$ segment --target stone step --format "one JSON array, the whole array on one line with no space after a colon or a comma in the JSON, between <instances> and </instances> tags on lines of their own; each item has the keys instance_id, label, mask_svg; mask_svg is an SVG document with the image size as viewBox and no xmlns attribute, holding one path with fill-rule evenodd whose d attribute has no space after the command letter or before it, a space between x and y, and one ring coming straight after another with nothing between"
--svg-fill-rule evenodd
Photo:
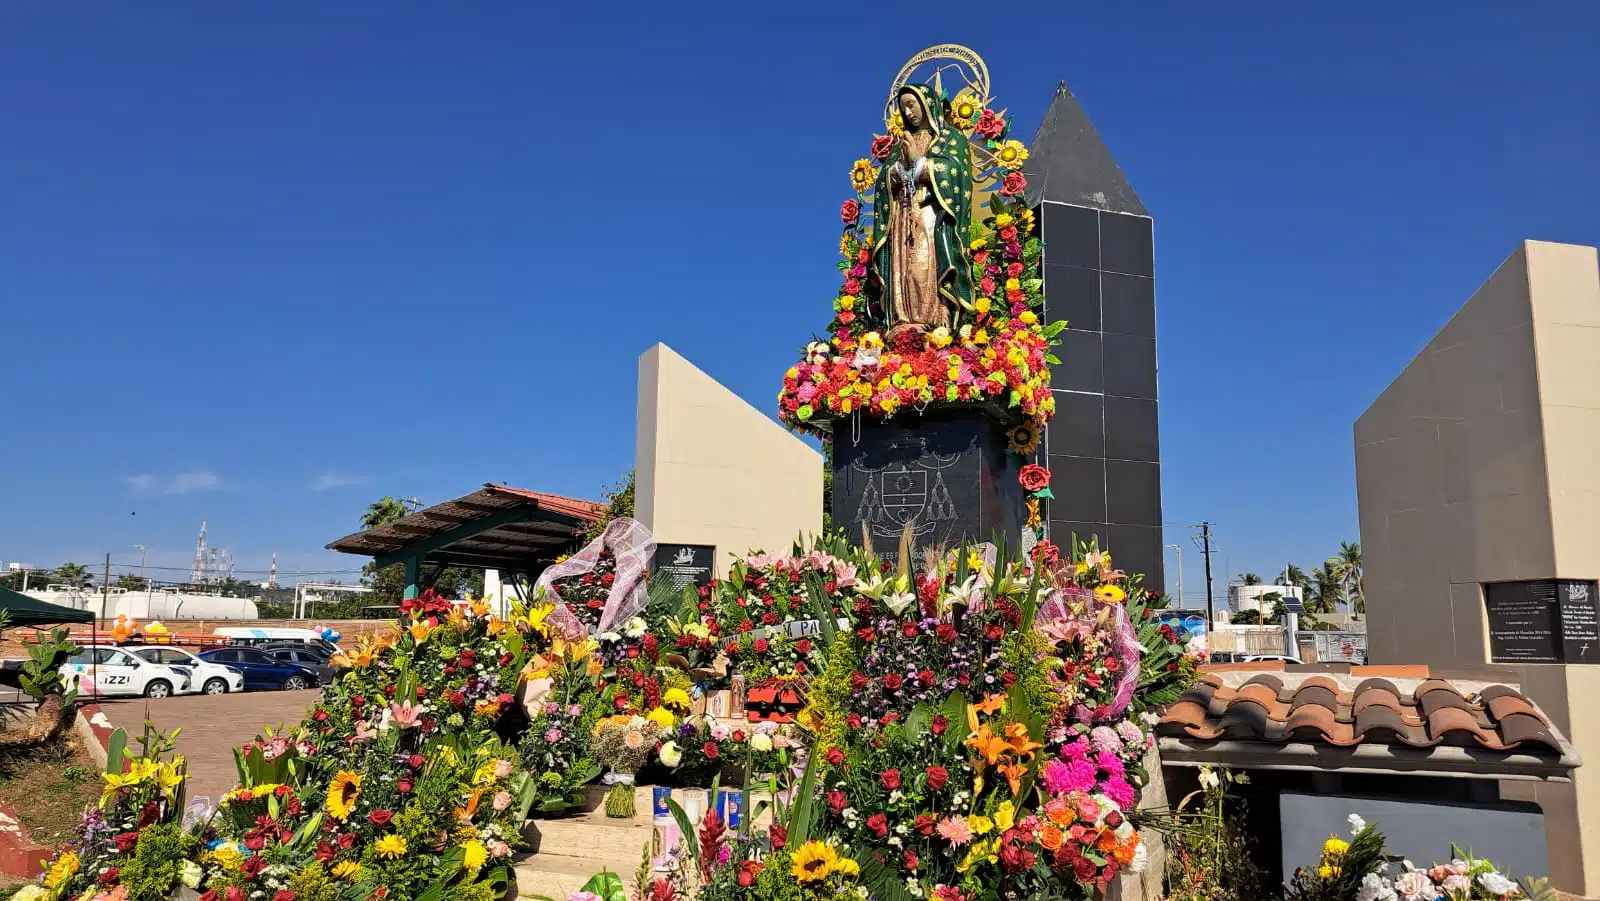
<instances>
[{"instance_id":1,"label":"stone step","mask_svg":"<svg viewBox=\"0 0 1600 901\"><path fill-rule=\"evenodd\" d=\"M618 820L606 819L602 813L587 816L532 821L527 830L531 845L537 856L552 855L603 860L630 860L635 867L645 846L652 840L652 826L648 819Z\"/></svg>"},{"instance_id":2,"label":"stone step","mask_svg":"<svg viewBox=\"0 0 1600 901\"><path fill-rule=\"evenodd\" d=\"M637 869L638 861L631 862L545 853L540 853L520 861L514 869L519 899L534 899L542 896L557 901L565 901L570 894L579 890L595 874L608 870L618 875L626 885L631 884Z\"/></svg>"}]
</instances>

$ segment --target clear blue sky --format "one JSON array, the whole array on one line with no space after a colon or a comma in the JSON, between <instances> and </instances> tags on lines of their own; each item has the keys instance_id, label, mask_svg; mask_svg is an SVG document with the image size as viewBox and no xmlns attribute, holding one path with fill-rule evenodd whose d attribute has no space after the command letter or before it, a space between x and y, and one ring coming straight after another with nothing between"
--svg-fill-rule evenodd
<instances>
[{"instance_id":1,"label":"clear blue sky","mask_svg":"<svg viewBox=\"0 0 1600 901\"><path fill-rule=\"evenodd\" d=\"M589 497L632 465L636 356L661 340L767 411L796 348L826 321L847 165L865 150L889 80L906 57L936 41L966 42L989 60L996 89L1030 135L1058 79L1071 84L1156 220L1165 510L1170 523L1215 520L1228 569L1275 573L1285 558L1311 565L1357 533L1351 422L1523 237L1600 244L1600 3L1348 3L1304 13L1273 3L838 5L801 17L759 6L654 5L493 3L61 3L15 0L0 6L0 330L7 370L0 387L0 560L138 562L129 544L150 545L153 563L185 567L200 520L252 570L276 550L284 570L353 568L320 546L352 529L365 502L386 492L442 501L490 480ZM1179 527L1166 540L1184 543L1189 595L1200 594L1199 559ZM972 10L1015 11L999 28Z\"/></svg>"}]
</instances>

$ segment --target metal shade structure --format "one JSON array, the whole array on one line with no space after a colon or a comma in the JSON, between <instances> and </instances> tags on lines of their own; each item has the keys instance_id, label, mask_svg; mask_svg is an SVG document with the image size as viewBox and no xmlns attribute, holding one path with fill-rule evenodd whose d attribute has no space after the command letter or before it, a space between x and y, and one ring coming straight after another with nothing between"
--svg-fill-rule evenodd
<instances>
[{"instance_id":1,"label":"metal shade structure","mask_svg":"<svg viewBox=\"0 0 1600 901\"><path fill-rule=\"evenodd\" d=\"M91 610L80 610L42 601L8 588L0 587L0 610L5 612L10 627L50 625L68 623L95 623L96 617Z\"/></svg>"}]
</instances>

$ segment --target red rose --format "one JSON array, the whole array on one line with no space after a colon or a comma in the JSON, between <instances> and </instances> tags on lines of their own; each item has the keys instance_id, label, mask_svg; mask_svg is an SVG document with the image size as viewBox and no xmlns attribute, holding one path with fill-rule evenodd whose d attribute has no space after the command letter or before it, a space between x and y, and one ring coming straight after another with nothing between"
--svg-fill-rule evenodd
<instances>
[{"instance_id":1,"label":"red rose","mask_svg":"<svg viewBox=\"0 0 1600 901\"><path fill-rule=\"evenodd\" d=\"M780 850L785 846L787 839L787 832L785 827L780 825L774 824L769 829L769 840L774 850Z\"/></svg>"},{"instance_id":2,"label":"red rose","mask_svg":"<svg viewBox=\"0 0 1600 901\"><path fill-rule=\"evenodd\" d=\"M932 835L934 831L936 823L935 817L929 814L918 814L915 819L914 825L915 831L919 834L926 836Z\"/></svg>"},{"instance_id":3,"label":"red rose","mask_svg":"<svg viewBox=\"0 0 1600 901\"><path fill-rule=\"evenodd\" d=\"M772 626L777 624L779 620L778 616L775 612L769 611L762 614L762 623L767 626Z\"/></svg>"},{"instance_id":4,"label":"red rose","mask_svg":"<svg viewBox=\"0 0 1600 901\"><path fill-rule=\"evenodd\" d=\"M986 295L995 293L997 286L993 279L987 276L980 280L979 287L981 292Z\"/></svg>"},{"instance_id":5,"label":"red rose","mask_svg":"<svg viewBox=\"0 0 1600 901\"><path fill-rule=\"evenodd\" d=\"M843 765L847 757L840 748L835 747L829 749L825 756L827 763L832 766L837 767Z\"/></svg>"},{"instance_id":6,"label":"red rose","mask_svg":"<svg viewBox=\"0 0 1600 901\"><path fill-rule=\"evenodd\" d=\"M874 136L871 146L871 154L875 159L882 160L886 159L889 155L894 145L894 141L893 137L886 135Z\"/></svg>"},{"instance_id":7,"label":"red rose","mask_svg":"<svg viewBox=\"0 0 1600 901\"><path fill-rule=\"evenodd\" d=\"M1088 881L1094 877L1097 868L1094 862L1088 858L1080 856L1073 861L1073 867L1075 874L1080 881Z\"/></svg>"},{"instance_id":8,"label":"red rose","mask_svg":"<svg viewBox=\"0 0 1600 901\"><path fill-rule=\"evenodd\" d=\"M1002 682L1004 687L1008 689L1011 688L1015 681L1016 677L1015 673L1011 672L1002 673Z\"/></svg>"},{"instance_id":9,"label":"red rose","mask_svg":"<svg viewBox=\"0 0 1600 901\"><path fill-rule=\"evenodd\" d=\"M326 841L322 841L318 843L314 856L323 863L331 862L337 853L331 844Z\"/></svg>"},{"instance_id":10,"label":"red rose","mask_svg":"<svg viewBox=\"0 0 1600 901\"><path fill-rule=\"evenodd\" d=\"M886 790L893 791L899 789L901 785L901 775L899 769L887 769L880 776L880 782Z\"/></svg>"},{"instance_id":11,"label":"red rose","mask_svg":"<svg viewBox=\"0 0 1600 901\"><path fill-rule=\"evenodd\" d=\"M1014 196L1023 192L1027 184L1024 174L1018 170L1006 173L999 192L1003 196Z\"/></svg>"},{"instance_id":12,"label":"red rose","mask_svg":"<svg viewBox=\"0 0 1600 901\"><path fill-rule=\"evenodd\" d=\"M991 641L1001 641L1004 637L1004 629L999 623L992 623L985 627L985 638Z\"/></svg>"},{"instance_id":13,"label":"red rose","mask_svg":"<svg viewBox=\"0 0 1600 901\"><path fill-rule=\"evenodd\" d=\"M985 108L974 128L979 135L992 140L997 140L1004 134L1006 122L990 110Z\"/></svg>"},{"instance_id":14,"label":"red rose","mask_svg":"<svg viewBox=\"0 0 1600 901\"><path fill-rule=\"evenodd\" d=\"M870 644L875 640L876 634L874 630L870 627L863 627L857 631L857 638L864 644Z\"/></svg>"},{"instance_id":15,"label":"red rose","mask_svg":"<svg viewBox=\"0 0 1600 901\"><path fill-rule=\"evenodd\" d=\"M891 673L883 678L884 687L888 690L893 691L897 690L903 685L903 679L898 673Z\"/></svg>"},{"instance_id":16,"label":"red rose","mask_svg":"<svg viewBox=\"0 0 1600 901\"><path fill-rule=\"evenodd\" d=\"M1038 464L1026 464L1019 472L1018 479L1023 488L1030 492L1036 492L1048 487L1051 482L1051 475L1048 469Z\"/></svg>"},{"instance_id":17,"label":"red rose","mask_svg":"<svg viewBox=\"0 0 1600 901\"><path fill-rule=\"evenodd\" d=\"M613 584L616 576L612 573L606 573L601 576L600 581L603 586L609 586Z\"/></svg>"},{"instance_id":18,"label":"red rose","mask_svg":"<svg viewBox=\"0 0 1600 901\"><path fill-rule=\"evenodd\" d=\"M273 897L273 901L296 901L296 894L292 890L282 889L275 893Z\"/></svg>"},{"instance_id":19,"label":"red rose","mask_svg":"<svg viewBox=\"0 0 1600 901\"><path fill-rule=\"evenodd\" d=\"M837 317L840 323L847 325L854 321L855 315L853 311L847 310L839 313Z\"/></svg>"},{"instance_id":20,"label":"red rose","mask_svg":"<svg viewBox=\"0 0 1600 901\"><path fill-rule=\"evenodd\" d=\"M859 714L851 713L846 718L847 723L852 729L861 728L862 720Z\"/></svg>"},{"instance_id":21,"label":"red rose","mask_svg":"<svg viewBox=\"0 0 1600 901\"><path fill-rule=\"evenodd\" d=\"M827 793L826 798L830 806L835 813L842 812L848 805L848 800L844 792L835 788Z\"/></svg>"},{"instance_id":22,"label":"red rose","mask_svg":"<svg viewBox=\"0 0 1600 901\"><path fill-rule=\"evenodd\" d=\"M406 778L402 778L397 781L396 786L398 791L403 794L409 794L412 790L414 785L413 780Z\"/></svg>"},{"instance_id":23,"label":"red rose","mask_svg":"<svg viewBox=\"0 0 1600 901\"><path fill-rule=\"evenodd\" d=\"M984 266L987 261L989 250L980 250L973 253L973 263L977 266Z\"/></svg>"},{"instance_id":24,"label":"red rose","mask_svg":"<svg viewBox=\"0 0 1600 901\"><path fill-rule=\"evenodd\" d=\"M426 698L426 694L427 690L424 686L418 686L415 691L418 699L422 699Z\"/></svg>"},{"instance_id":25,"label":"red rose","mask_svg":"<svg viewBox=\"0 0 1600 901\"><path fill-rule=\"evenodd\" d=\"M918 633L918 626L916 622L908 621L902 625L901 630L904 637L909 638L915 638Z\"/></svg>"},{"instance_id":26,"label":"red rose","mask_svg":"<svg viewBox=\"0 0 1600 901\"><path fill-rule=\"evenodd\" d=\"M882 813L877 813L867 818L866 825L880 838L886 837L888 833L887 817Z\"/></svg>"},{"instance_id":27,"label":"red rose","mask_svg":"<svg viewBox=\"0 0 1600 901\"><path fill-rule=\"evenodd\" d=\"M949 775L947 770L943 767L934 765L927 768L925 772L928 780L928 787L932 790L936 791L942 789L948 782Z\"/></svg>"},{"instance_id":28,"label":"red rose","mask_svg":"<svg viewBox=\"0 0 1600 901\"><path fill-rule=\"evenodd\" d=\"M338 836L338 842L341 848L348 850L352 849L355 843L356 837L354 833L346 833Z\"/></svg>"},{"instance_id":29,"label":"red rose","mask_svg":"<svg viewBox=\"0 0 1600 901\"><path fill-rule=\"evenodd\" d=\"M258 854L252 856L245 860L241 866L241 870L246 875L252 878L258 875L266 867L266 862L264 856Z\"/></svg>"},{"instance_id":30,"label":"red rose","mask_svg":"<svg viewBox=\"0 0 1600 901\"><path fill-rule=\"evenodd\" d=\"M897 712L891 711L884 714L881 721L885 724L891 724L899 720L900 716Z\"/></svg>"},{"instance_id":31,"label":"red rose","mask_svg":"<svg viewBox=\"0 0 1600 901\"><path fill-rule=\"evenodd\" d=\"M714 741L707 741L702 748L703 755L711 760L716 760L720 755L720 749Z\"/></svg>"},{"instance_id":32,"label":"red rose","mask_svg":"<svg viewBox=\"0 0 1600 901\"><path fill-rule=\"evenodd\" d=\"M941 623L936 630L936 636L939 642L943 644L949 644L954 642L957 637L957 632L954 626L949 623Z\"/></svg>"},{"instance_id":33,"label":"red rose","mask_svg":"<svg viewBox=\"0 0 1600 901\"><path fill-rule=\"evenodd\" d=\"M1009 278L1020 278L1023 273L1024 266L1019 262L1014 262L1007 265L1006 269L1006 273Z\"/></svg>"},{"instance_id":34,"label":"red rose","mask_svg":"<svg viewBox=\"0 0 1600 901\"><path fill-rule=\"evenodd\" d=\"M732 742L741 743L746 741L746 734L741 730L735 730L731 736Z\"/></svg>"},{"instance_id":35,"label":"red rose","mask_svg":"<svg viewBox=\"0 0 1600 901\"><path fill-rule=\"evenodd\" d=\"M999 235L1002 241L1009 242L1016 240L1018 232L1017 226L1005 226L999 231ZM1012 266L1016 266L1020 275L1021 265L1013 262Z\"/></svg>"},{"instance_id":36,"label":"red rose","mask_svg":"<svg viewBox=\"0 0 1600 901\"><path fill-rule=\"evenodd\" d=\"M238 886L229 886L225 891L225 895L226 901L245 901L247 896L244 890Z\"/></svg>"},{"instance_id":37,"label":"red rose","mask_svg":"<svg viewBox=\"0 0 1600 901\"><path fill-rule=\"evenodd\" d=\"M100 874L99 879L100 883L105 886L115 886L120 876L120 869L114 866L107 869Z\"/></svg>"},{"instance_id":38,"label":"red rose","mask_svg":"<svg viewBox=\"0 0 1600 901\"><path fill-rule=\"evenodd\" d=\"M806 638L802 638L797 641L795 647L798 653L803 655L811 653L813 645L810 639Z\"/></svg>"},{"instance_id":39,"label":"red rose","mask_svg":"<svg viewBox=\"0 0 1600 901\"><path fill-rule=\"evenodd\" d=\"M260 834L247 835L243 840L245 848L251 851L260 851L265 848L267 840L265 836Z\"/></svg>"},{"instance_id":40,"label":"red rose","mask_svg":"<svg viewBox=\"0 0 1600 901\"><path fill-rule=\"evenodd\" d=\"M116 835L114 840L118 851L125 853L133 850L137 844L139 837L139 833L135 832L125 832Z\"/></svg>"},{"instance_id":41,"label":"red rose","mask_svg":"<svg viewBox=\"0 0 1600 901\"><path fill-rule=\"evenodd\" d=\"M903 864L905 869L910 870L915 870L918 866L920 862L918 856L914 851L907 849L903 855Z\"/></svg>"},{"instance_id":42,"label":"red rose","mask_svg":"<svg viewBox=\"0 0 1600 901\"><path fill-rule=\"evenodd\" d=\"M930 686L934 685L936 678L934 672L930 669L924 669L919 672L918 677L919 681L925 686Z\"/></svg>"},{"instance_id":43,"label":"red rose","mask_svg":"<svg viewBox=\"0 0 1600 901\"><path fill-rule=\"evenodd\" d=\"M958 685L964 688L970 685L971 681L971 677L969 673L965 672L958 673L957 679Z\"/></svg>"},{"instance_id":44,"label":"red rose","mask_svg":"<svg viewBox=\"0 0 1600 901\"><path fill-rule=\"evenodd\" d=\"M942 715L937 715L930 721L930 730L937 736L942 736L948 728L948 719Z\"/></svg>"},{"instance_id":45,"label":"red rose","mask_svg":"<svg viewBox=\"0 0 1600 901\"><path fill-rule=\"evenodd\" d=\"M218 901L219 896L215 889L210 889L198 896L198 901Z\"/></svg>"},{"instance_id":46,"label":"red rose","mask_svg":"<svg viewBox=\"0 0 1600 901\"><path fill-rule=\"evenodd\" d=\"M380 828L388 825L394 816L393 812L387 809L375 809L369 813L368 818L370 823L375 826Z\"/></svg>"},{"instance_id":47,"label":"red rose","mask_svg":"<svg viewBox=\"0 0 1600 901\"><path fill-rule=\"evenodd\" d=\"M326 711L322 710L318 710L313 714L314 721L321 722L328 720L328 715Z\"/></svg>"},{"instance_id":48,"label":"red rose","mask_svg":"<svg viewBox=\"0 0 1600 901\"><path fill-rule=\"evenodd\" d=\"M765 654L768 650L770 646L766 639L762 638L754 641L752 646L754 651L758 654Z\"/></svg>"},{"instance_id":49,"label":"red rose","mask_svg":"<svg viewBox=\"0 0 1600 901\"><path fill-rule=\"evenodd\" d=\"M808 671L808 667L806 663L802 661L797 661L794 665L794 672L798 675L805 675Z\"/></svg>"},{"instance_id":50,"label":"red rose","mask_svg":"<svg viewBox=\"0 0 1600 901\"><path fill-rule=\"evenodd\" d=\"M417 753L413 753L408 756L406 762L407 766L413 769L420 769L426 762L424 757Z\"/></svg>"},{"instance_id":51,"label":"red rose","mask_svg":"<svg viewBox=\"0 0 1600 901\"><path fill-rule=\"evenodd\" d=\"M860 214L860 203L855 199L849 199L844 202L841 207L841 219L845 225L854 225L858 222Z\"/></svg>"},{"instance_id":52,"label":"red rose","mask_svg":"<svg viewBox=\"0 0 1600 901\"><path fill-rule=\"evenodd\" d=\"M853 691L858 692L862 691L868 686L868 680L866 676L859 672L853 672L849 679L850 685Z\"/></svg>"}]
</instances>

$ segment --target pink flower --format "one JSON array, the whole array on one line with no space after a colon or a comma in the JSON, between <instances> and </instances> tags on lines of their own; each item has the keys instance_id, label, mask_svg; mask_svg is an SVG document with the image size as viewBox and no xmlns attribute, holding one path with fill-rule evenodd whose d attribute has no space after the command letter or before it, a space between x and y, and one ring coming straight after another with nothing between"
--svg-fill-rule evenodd
<instances>
[{"instance_id":1,"label":"pink flower","mask_svg":"<svg viewBox=\"0 0 1600 901\"><path fill-rule=\"evenodd\" d=\"M558 728L553 727L545 731L544 738L547 743L553 744L559 742L562 737L562 731Z\"/></svg>"},{"instance_id":2,"label":"pink flower","mask_svg":"<svg viewBox=\"0 0 1600 901\"><path fill-rule=\"evenodd\" d=\"M964 817L947 817L940 821L936 828L937 833L955 846L961 846L970 842L974 836L970 826Z\"/></svg>"},{"instance_id":3,"label":"pink flower","mask_svg":"<svg viewBox=\"0 0 1600 901\"><path fill-rule=\"evenodd\" d=\"M1135 801L1135 791L1122 775L1110 777L1102 786L1102 793L1113 801L1120 807L1124 809L1131 808Z\"/></svg>"},{"instance_id":4,"label":"pink flower","mask_svg":"<svg viewBox=\"0 0 1600 901\"><path fill-rule=\"evenodd\" d=\"M1090 734L1090 742L1096 750L1106 754L1115 755L1121 752L1122 742L1115 730L1107 726L1102 725L1094 727Z\"/></svg>"},{"instance_id":5,"label":"pink flower","mask_svg":"<svg viewBox=\"0 0 1600 901\"><path fill-rule=\"evenodd\" d=\"M1043 776L1045 786L1053 794L1064 794L1075 791L1089 791L1094 787L1096 780L1096 768L1086 760L1075 759L1068 761L1052 760L1046 764Z\"/></svg>"},{"instance_id":6,"label":"pink flower","mask_svg":"<svg viewBox=\"0 0 1600 901\"><path fill-rule=\"evenodd\" d=\"M497 811L504 811L511 805L513 798L509 792L501 791L494 795L492 802L493 808Z\"/></svg>"},{"instance_id":7,"label":"pink flower","mask_svg":"<svg viewBox=\"0 0 1600 901\"><path fill-rule=\"evenodd\" d=\"M495 772L495 777L503 779L510 776L515 771L515 765L509 760L501 759L497 761Z\"/></svg>"},{"instance_id":8,"label":"pink flower","mask_svg":"<svg viewBox=\"0 0 1600 901\"><path fill-rule=\"evenodd\" d=\"M410 728L418 725L423 711L421 706L413 704L409 701L391 704L390 710L394 723L402 728Z\"/></svg>"}]
</instances>

